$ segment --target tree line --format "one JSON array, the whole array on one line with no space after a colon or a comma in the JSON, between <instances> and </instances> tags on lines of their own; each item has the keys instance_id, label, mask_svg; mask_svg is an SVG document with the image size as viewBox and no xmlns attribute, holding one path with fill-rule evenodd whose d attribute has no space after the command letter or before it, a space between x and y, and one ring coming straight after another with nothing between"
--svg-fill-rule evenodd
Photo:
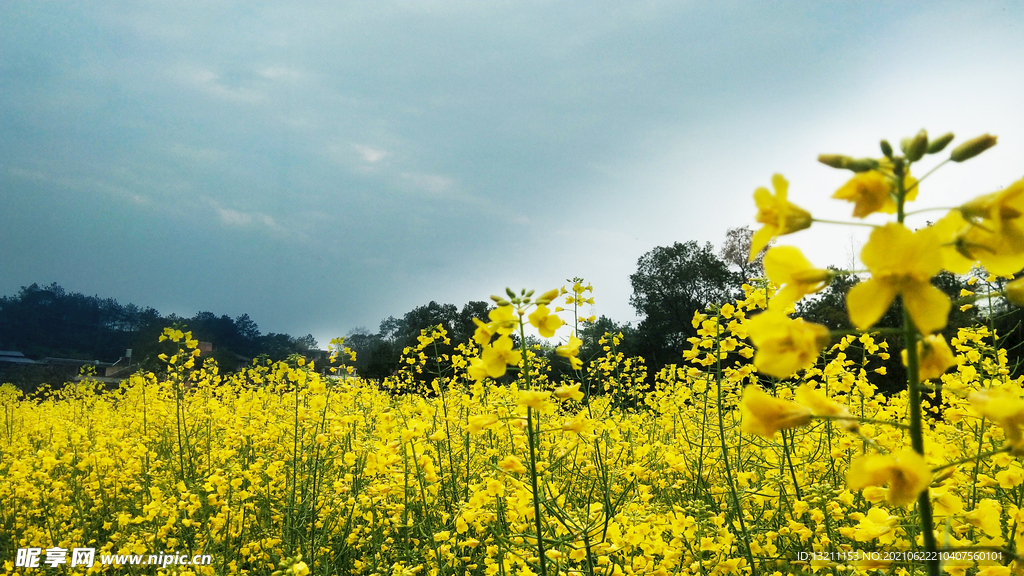
<instances>
[{"instance_id":1,"label":"tree line","mask_svg":"<svg viewBox=\"0 0 1024 576\"><path fill-rule=\"evenodd\" d=\"M178 325L186 326L197 340L212 342L215 346L212 355L223 369L235 369L240 360L264 355L273 360L283 359L292 354L304 354L318 347L312 335L298 337L277 333L262 334L256 323L246 313L234 318L205 311L188 318L172 314L164 316L152 307L141 307L131 303L124 305L113 299L67 291L56 283L41 287L37 284L21 288L17 294L0 298L0 349L19 351L31 358L40 359L50 357L112 362L122 357L128 349L132 349L132 363L155 368L159 337L164 327Z\"/></svg>"},{"instance_id":2,"label":"tree line","mask_svg":"<svg viewBox=\"0 0 1024 576\"><path fill-rule=\"evenodd\" d=\"M263 334L247 314L232 318L202 311L191 318L161 315L154 309L66 291L56 284L44 287L33 284L14 296L0 298L0 349L20 350L29 355L100 359L120 356L125 348L133 348L143 364L156 358L156 341L164 325L185 324L197 339L216 343L214 357L223 369L234 369L239 359L263 356L274 361L316 350L317 343L311 335L296 338L286 334ZM581 327L581 358L590 359L603 353L597 340L605 333L622 334L618 351L643 358L651 376L666 365L683 363L682 352L689 348L688 339L698 335L691 318L710 304L728 303L743 296L742 284L765 275L761 257L748 261L751 231L746 227L730 229L721 248L717 252L711 243L679 242L654 248L637 259L636 271L629 277L633 292L629 301L641 319L637 324L619 323L604 315ZM422 330L443 326L452 344L439 344L438 354L452 354L456 345L470 340L476 327L473 318L485 319L493 307L490 302L472 301L460 306L432 301L397 317L391 316L381 322L376 332L358 328L347 335L344 343L358 354L354 366L363 377L382 379L398 371L405 348L414 347ZM949 341L960 327L984 323L1001 335L1000 346L1010 351L1011 363L1020 364L1022 312L999 299L989 307L955 308L944 334ZM844 305L847 291L859 281L855 275L837 275L829 287L799 304L795 315L826 326L835 331L852 330ZM943 272L932 281L955 301L964 290L972 289L967 278ZM878 375L879 387L897 389L905 379L900 358L891 358ZM896 305L876 327L898 327L901 311ZM885 335L895 349L903 348L898 335ZM566 362L553 361L555 370L569 370ZM859 352L854 347L846 354L856 362Z\"/></svg>"}]
</instances>

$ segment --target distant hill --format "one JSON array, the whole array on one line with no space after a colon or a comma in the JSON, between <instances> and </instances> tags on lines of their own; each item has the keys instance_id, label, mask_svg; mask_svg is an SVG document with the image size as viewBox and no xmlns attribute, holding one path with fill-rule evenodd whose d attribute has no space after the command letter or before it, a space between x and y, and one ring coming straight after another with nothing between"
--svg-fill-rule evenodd
<instances>
[{"instance_id":1,"label":"distant hill","mask_svg":"<svg viewBox=\"0 0 1024 576\"><path fill-rule=\"evenodd\" d=\"M317 341L310 335L299 337L274 333L262 334L256 323L246 313L234 318L203 311L190 318L183 318L173 314L164 317L152 307L120 303L113 299L67 291L56 283L41 287L37 284L21 288L17 294L0 298L0 350L23 353L25 359L46 362L47 358L73 359L88 362L113 363L125 356L127 350L132 349L132 363L151 368L157 367L158 339L164 327L177 325L191 331L196 339L212 343L210 354L222 369L234 370L241 361L263 355L273 360L281 360L292 354L307 354L317 349ZM10 356L11 362L0 361L0 382L19 380L29 384L33 378L25 375L36 372L49 381L66 370L43 369Z\"/></svg>"}]
</instances>

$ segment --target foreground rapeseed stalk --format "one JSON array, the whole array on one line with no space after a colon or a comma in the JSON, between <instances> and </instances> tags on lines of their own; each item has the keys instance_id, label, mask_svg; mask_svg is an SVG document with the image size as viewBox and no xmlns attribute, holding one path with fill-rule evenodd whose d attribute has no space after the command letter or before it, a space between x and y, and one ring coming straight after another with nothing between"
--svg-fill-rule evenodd
<instances>
[{"instance_id":1,"label":"foreground rapeseed stalk","mask_svg":"<svg viewBox=\"0 0 1024 576\"><path fill-rule=\"evenodd\" d=\"M901 143L902 156L895 155L889 142L880 142L884 158L856 160L843 155L822 155L818 160L835 168L852 170L855 174L832 197L854 203L853 217L862 218L874 213L896 214L896 220L874 228L860 255L871 276L851 288L846 298L850 321L860 331L870 330L886 313L898 296L902 311L903 360L907 368L907 424L912 450L900 449L890 454L864 455L851 463L847 482L852 491L880 485L888 486L886 500L895 507L916 503L928 575L937 576L941 570L929 487L933 473L926 459L922 392L929 389L921 383L941 376L954 363L951 351L938 331L944 328L952 305L948 296L930 282L943 269L962 273L979 264L1010 279L1024 267L1024 178L999 192L983 195L954 209L938 223L912 230L906 226L907 203L918 197L921 181L911 176L911 167L927 155L940 153L954 138L950 133L930 143L924 130ZM813 268L796 248L771 247L763 260L770 279L782 288L767 311L749 321L750 337L758 350L754 363L760 372L782 379L813 364L820 350L827 346L828 329L788 319L785 311L794 301L827 285L834 274ZM753 194L758 208L757 220L766 225L755 234L750 255L752 260L771 238L809 227L815 218L787 201L788 183L779 175L773 177L777 195L773 200L763 188ZM778 400L751 386L743 395L744 430L770 438L779 431L808 424L812 412L796 403ZM969 395L976 412L1003 427L1008 442L1004 449L1015 455L1024 454L1024 407L1018 390L975 391ZM996 138L986 134L958 146L943 163L966 161L996 144Z\"/></svg>"}]
</instances>

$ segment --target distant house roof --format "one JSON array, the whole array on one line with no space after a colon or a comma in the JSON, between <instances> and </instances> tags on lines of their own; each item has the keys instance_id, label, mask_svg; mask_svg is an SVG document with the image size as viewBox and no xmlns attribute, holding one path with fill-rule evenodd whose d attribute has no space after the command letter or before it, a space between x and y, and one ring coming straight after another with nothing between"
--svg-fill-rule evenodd
<instances>
[{"instance_id":1,"label":"distant house roof","mask_svg":"<svg viewBox=\"0 0 1024 576\"><path fill-rule=\"evenodd\" d=\"M0 362L19 364L41 364L43 363L26 358L23 353L16 351L4 351L0 350Z\"/></svg>"},{"instance_id":2,"label":"distant house roof","mask_svg":"<svg viewBox=\"0 0 1024 576\"><path fill-rule=\"evenodd\" d=\"M113 363L103 362L96 360L87 360L64 358L46 357L46 363L50 364L73 365L80 366L85 365L89 365L101 367L106 367L113 366Z\"/></svg>"}]
</instances>

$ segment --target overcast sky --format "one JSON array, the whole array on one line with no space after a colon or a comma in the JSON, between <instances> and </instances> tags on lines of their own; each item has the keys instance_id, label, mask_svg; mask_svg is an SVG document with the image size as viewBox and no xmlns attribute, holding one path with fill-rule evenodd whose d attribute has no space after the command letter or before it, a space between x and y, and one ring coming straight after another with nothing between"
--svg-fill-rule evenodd
<instances>
[{"instance_id":1,"label":"overcast sky","mask_svg":"<svg viewBox=\"0 0 1024 576\"><path fill-rule=\"evenodd\" d=\"M728 227L755 225L752 192L779 171L790 180L790 199L823 218L849 219L851 206L828 198L847 176L814 161L824 151L876 157L882 136L894 143L924 127L934 136L953 130L959 141L987 132L999 135L999 145L972 162L944 167L922 185L921 206L951 206L1024 177L1024 2L362 2L176 2L2 2L0 14L0 295L10 295L33 282L155 307L163 314L249 314L264 332L313 333L321 345L360 326L375 332L381 319L434 300L462 305L514 286L546 290L579 275L594 283L597 314L634 322L628 279L641 255L655 247L691 239L720 245ZM782 240L800 246L816 264L846 265L865 237L859 229L819 226Z\"/></svg>"}]
</instances>

